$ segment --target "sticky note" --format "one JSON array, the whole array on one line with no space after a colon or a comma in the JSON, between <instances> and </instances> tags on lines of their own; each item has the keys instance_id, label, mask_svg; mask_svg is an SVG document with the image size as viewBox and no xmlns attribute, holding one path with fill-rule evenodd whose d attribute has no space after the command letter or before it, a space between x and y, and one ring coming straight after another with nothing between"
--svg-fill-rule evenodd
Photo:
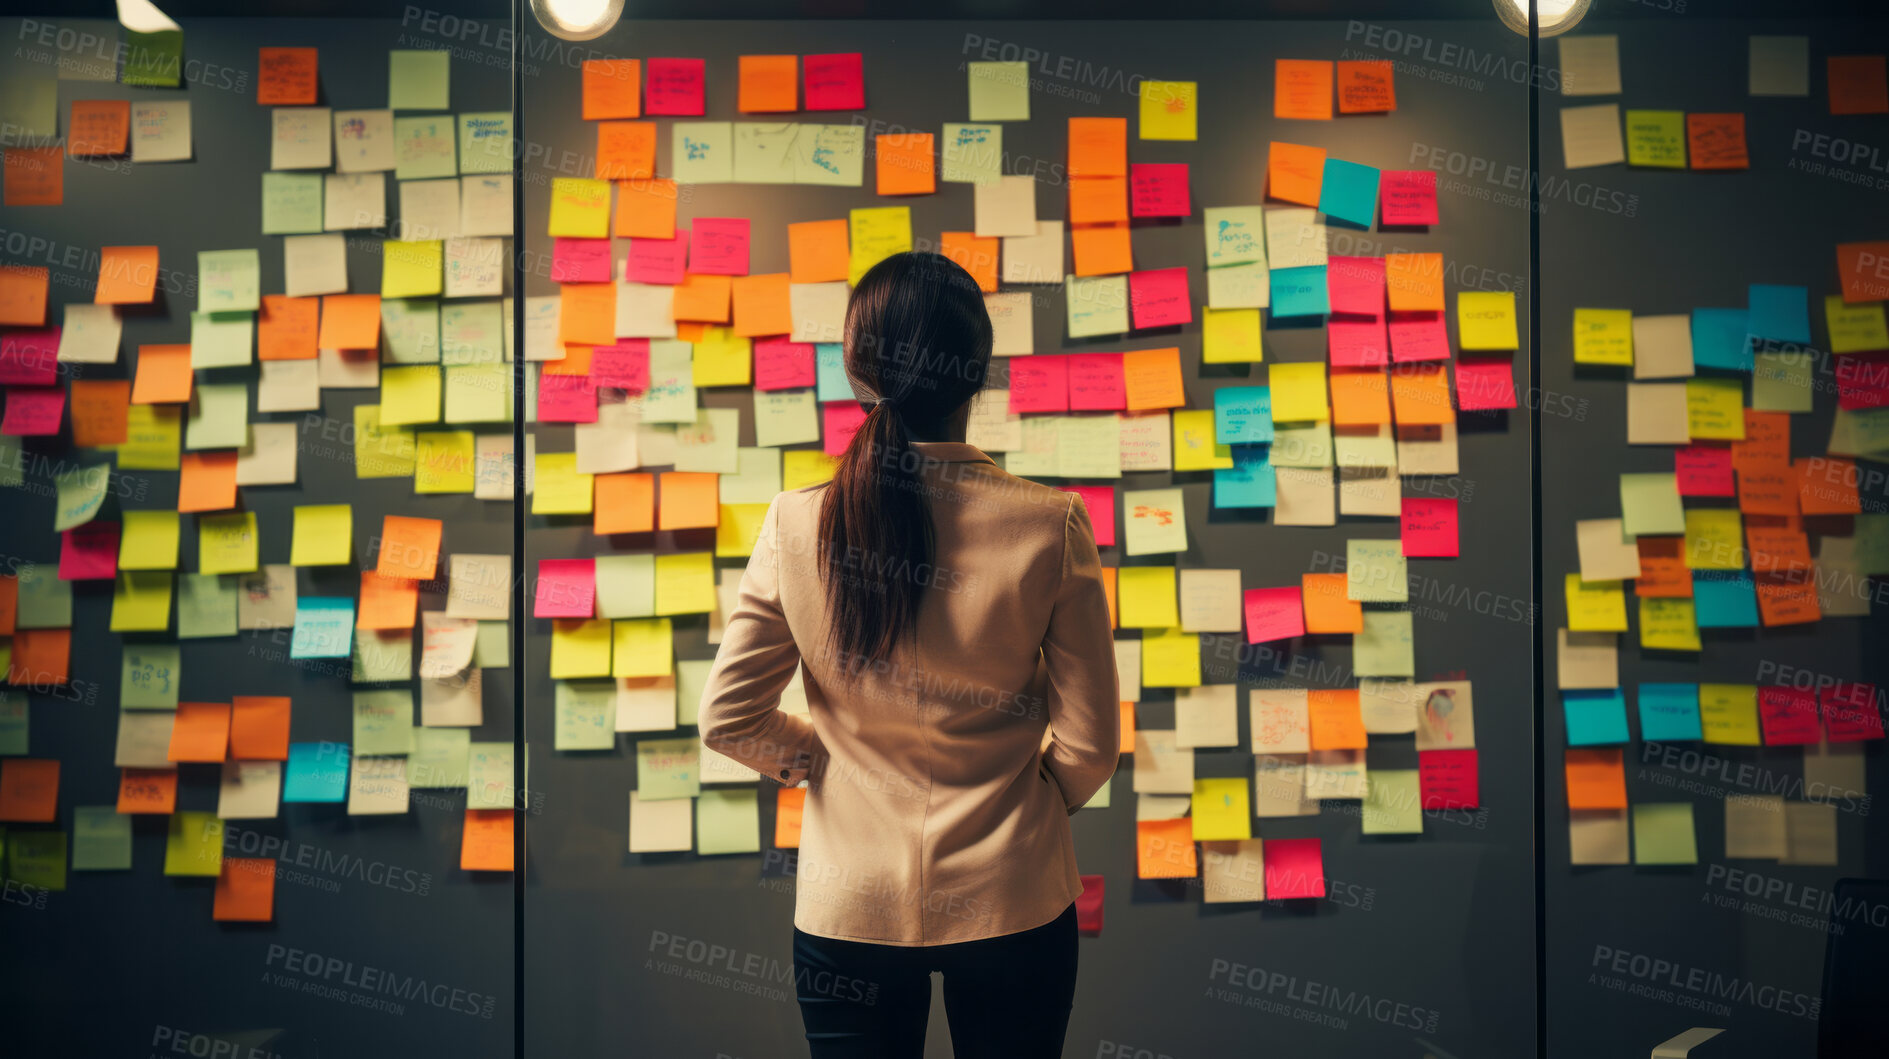
<instances>
[{"instance_id":1,"label":"sticky note","mask_svg":"<svg viewBox=\"0 0 1889 1059\"><path fill-rule=\"evenodd\" d=\"M1627 109L1624 114L1628 165L1685 169L1687 160L1684 112Z\"/></svg>"},{"instance_id":2,"label":"sticky note","mask_svg":"<svg viewBox=\"0 0 1889 1059\"><path fill-rule=\"evenodd\" d=\"M1703 737L1699 707L1699 685L1686 683L1641 683L1638 688L1638 705L1642 740L1649 743L1656 742L1698 740Z\"/></svg>"},{"instance_id":3,"label":"sticky note","mask_svg":"<svg viewBox=\"0 0 1889 1059\"><path fill-rule=\"evenodd\" d=\"M1318 208L1328 216L1365 228L1370 227L1377 214L1379 172L1376 168L1341 160L1328 158L1324 165Z\"/></svg>"},{"instance_id":4,"label":"sticky note","mask_svg":"<svg viewBox=\"0 0 1889 1059\"><path fill-rule=\"evenodd\" d=\"M1143 140L1170 140L1191 141L1197 139L1197 84L1193 82L1144 81L1140 82L1139 138Z\"/></svg>"}]
</instances>

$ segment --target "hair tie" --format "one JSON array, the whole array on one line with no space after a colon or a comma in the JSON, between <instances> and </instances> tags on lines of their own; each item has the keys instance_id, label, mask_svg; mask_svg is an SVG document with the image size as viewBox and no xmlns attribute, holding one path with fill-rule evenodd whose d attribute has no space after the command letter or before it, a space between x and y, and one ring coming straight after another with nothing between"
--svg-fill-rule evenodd
<instances>
[{"instance_id":1,"label":"hair tie","mask_svg":"<svg viewBox=\"0 0 1889 1059\"><path fill-rule=\"evenodd\" d=\"M889 410L896 410L896 406L893 398L889 397L880 397L873 404L873 409L883 407Z\"/></svg>"}]
</instances>

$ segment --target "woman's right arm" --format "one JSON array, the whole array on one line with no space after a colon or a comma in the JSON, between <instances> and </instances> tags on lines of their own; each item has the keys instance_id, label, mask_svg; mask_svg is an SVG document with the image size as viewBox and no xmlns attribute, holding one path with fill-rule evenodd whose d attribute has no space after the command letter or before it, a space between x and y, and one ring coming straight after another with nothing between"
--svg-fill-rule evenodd
<instances>
[{"instance_id":1,"label":"woman's right arm","mask_svg":"<svg viewBox=\"0 0 1889 1059\"><path fill-rule=\"evenodd\" d=\"M1085 505L1072 493L1065 521L1061 579L1042 646L1048 677L1047 709L1050 739L1042 760L1056 780L1071 814L1086 803L1114 772L1120 753L1120 710L1112 628L1099 557Z\"/></svg>"}]
</instances>

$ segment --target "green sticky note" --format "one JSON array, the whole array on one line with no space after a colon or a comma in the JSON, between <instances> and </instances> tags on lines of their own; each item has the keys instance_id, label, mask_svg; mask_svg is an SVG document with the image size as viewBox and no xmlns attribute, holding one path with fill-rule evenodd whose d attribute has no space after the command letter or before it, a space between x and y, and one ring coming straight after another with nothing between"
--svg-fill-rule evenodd
<instances>
[{"instance_id":1,"label":"green sticky note","mask_svg":"<svg viewBox=\"0 0 1889 1059\"><path fill-rule=\"evenodd\" d=\"M1692 802L1673 802L1669 803L1640 803L1633 805L1634 863L1655 865L1697 864L1697 854Z\"/></svg>"},{"instance_id":2,"label":"green sticky note","mask_svg":"<svg viewBox=\"0 0 1889 1059\"><path fill-rule=\"evenodd\" d=\"M0 125L7 126L16 138L10 142L40 139L50 140L58 136L57 118L58 114L57 81L50 71L30 68L23 64L21 68L0 74Z\"/></svg>"},{"instance_id":3,"label":"green sticky note","mask_svg":"<svg viewBox=\"0 0 1889 1059\"><path fill-rule=\"evenodd\" d=\"M114 632L145 631L162 632L168 630L173 577L170 571L120 571L116 579L109 629Z\"/></svg>"},{"instance_id":4,"label":"green sticky note","mask_svg":"<svg viewBox=\"0 0 1889 1059\"><path fill-rule=\"evenodd\" d=\"M380 421L383 425L398 426L437 423L441 418L441 371L436 365L418 365L383 368L381 375Z\"/></svg>"},{"instance_id":5,"label":"green sticky note","mask_svg":"<svg viewBox=\"0 0 1889 1059\"><path fill-rule=\"evenodd\" d=\"M125 57L121 80L124 85L175 88L181 84L181 60L183 48L183 35L181 29L147 33L125 29Z\"/></svg>"},{"instance_id":6,"label":"green sticky note","mask_svg":"<svg viewBox=\"0 0 1889 1059\"><path fill-rule=\"evenodd\" d=\"M352 753L365 756L406 755L411 751L414 715L413 694L408 688L357 690L352 693L353 708Z\"/></svg>"},{"instance_id":7,"label":"green sticky note","mask_svg":"<svg viewBox=\"0 0 1889 1059\"><path fill-rule=\"evenodd\" d=\"M396 162L395 177L402 181L457 176L457 165L454 122L451 115L396 117L393 123Z\"/></svg>"},{"instance_id":8,"label":"green sticky note","mask_svg":"<svg viewBox=\"0 0 1889 1059\"><path fill-rule=\"evenodd\" d=\"M462 174L487 173L509 173L512 169L512 131L511 114L502 111L459 114L459 169Z\"/></svg>"},{"instance_id":9,"label":"green sticky note","mask_svg":"<svg viewBox=\"0 0 1889 1059\"><path fill-rule=\"evenodd\" d=\"M127 440L116 447L119 470L179 470L184 407L134 404L129 406L127 416Z\"/></svg>"},{"instance_id":10,"label":"green sticky note","mask_svg":"<svg viewBox=\"0 0 1889 1059\"><path fill-rule=\"evenodd\" d=\"M389 108L396 110L444 110L449 108L450 55L446 50L429 49L425 50L389 50Z\"/></svg>"},{"instance_id":11,"label":"green sticky note","mask_svg":"<svg viewBox=\"0 0 1889 1059\"><path fill-rule=\"evenodd\" d=\"M596 600L599 614L607 619L654 617L655 569L654 556L650 554L599 556L595 561Z\"/></svg>"},{"instance_id":12,"label":"green sticky note","mask_svg":"<svg viewBox=\"0 0 1889 1059\"><path fill-rule=\"evenodd\" d=\"M6 878L23 885L54 892L65 890L67 834L60 831L12 831L7 833Z\"/></svg>"},{"instance_id":13,"label":"green sticky note","mask_svg":"<svg viewBox=\"0 0 1889 1059\"><path fill-rule=\"evenodd\" d=\"M1623 530L1627 536L1684 534L1686 530L1684 509L1677 487L1676 475L1672 473L1620 474L1620 496Z\"/></svg>"},{"instance_id":14,"label":"green sticky note","mask_svg":"<svg viewBox=\"0 0 1889 1059\"><path fill-rule=\"evenodd\" d=\"M699 707L708 683L708 678L713 666L713 659L703 660L679 660L675 663L677 692L677 722L681 725L694 725L698 723Z\"/></svg>"},{"instance_id":15,"label":"green sticky note","mask_svg":"<svg viewBox=\"0 0 1889 1059\"><path fill-rule=\"evenodd\" d=\"M199 515L199 539L198 566L201 573L250 573L258 570L259 556L256 514L252 512Z\"/></svg>"},{"instance_id":16,"label":"green sticky note","mask_svg":"<svg viewBox=\"0 0 1889 1059\"><path fill-rule=\"evenodd\" d=\"M71 866L74 871L127 870L132 867L132 821L130 816L119 814L114 806L75 806L71 838Z\"/></svg>"},{"instance_id":17,"label":"green sticky note","mask_svg":"<svg viewBox=\"0 0 1889 1059\"><path fill-rule=\"evenodd\" d=\"M177 705L181 658L180 648L175 644L153 644L127 643L123 649L120 697L120 707L126 709L175 709Z\"/></svg>"},{"instance_id":18,"label":"green sticky note","mask_svg":"<svg viewBox=\"0 0 1889 1059\"><path fill-rule=\"evenodd\" d=\"M20 564L15 571L17 599L16 627L21 629L66 628L73 624L73 599L72 582L57 579L55 565L51 563L36 563L28 561Z\"/></svg>"},{"instance_id":19,"label":"green sticky note","mask_svg":"<svg viewBox=\"0 0 1889 1059\"><path fill-rule=\"evenodd\" d=\"M248 439L248 386L244 383L225 383L213 384L200 382L194 387L186 429L186 448L190 450L221 448L241 449Z\"/></svg>"},{"instance_id":20,"label":"green sticky note","mask_svg":"<svg viewBox=\"0 0 1889 1059\"><path fill-rule=\"evenodd\" d=\"M213 812L193 811L180 811L171 815L164 862L164 875L216 877L221 871L224 824Z\"/></svg>"},{"instance_id":21,"label":"green sticky note","mask_svg":"<svg viewBox=\"0 0 1889 1059\"><path fill-rule=\"evenodd\" d=\"M230 574L209 574L189 572L180 575L178 581L178 635L180 639L236 636L238 630L238 576Z\"/></svg>"},{"instance_id":22,"label":"green sticky note","mask_svg":"<svg viewBox=\"0 0 1889 1059\"><path fill-rule=\"evenodd\" d=\"M1407 563L1398 540L1349 540L1347 544L1347 597L1350 601L1403 603L1408 601L1408 582Z\"/></svg>"},{"instance_id":23,"label":"green sticky note","mask_svg":"<svg viewBox=\"0 0 1889 1059\"><path fill-rule=\"evenodd\" d=\"M510 421L512 405L512 366L504 363L479 363L445 367L444 400L444 420L448 423L481 423Z\"/></svg>"},{"instance_id":24,"label":"green sticky note","mask_svg":"<svg viewBox=\"0 0 1889 1059\"><path fill-rule=\"evenodd\" d=\"M354 461L357 478L412 477L414 472L416 445L414 432L396 427L383 427L380 422L378 405L357 405L354 411Z\"/></svg>"},{"instance_id":25,"label":"green sticky note","mask_svg":"<svg viewBox=\"0 0 1889 1059\"><path fill-rule=\"evenodd\" d=\"M398 364L438 363L440 359L439 331L440 321L439 303L436 299L418 298L384 298L381 304L383 362Z\"/></svg>"},{"instance_id":26,"label":"green sticky note","mask_svg":"<svg viewBox=\"0 0 1889 1059\"><path fill-rule=\"evenodd\" d=\"M410 751L408 755L407 776L410 788L463 789L467 786L467 770L470 747L470 728L430 728L415 726L412 730Z\"/></svg>"},{"instance_id":27,"label":"green sticky note","mask_svg":"<svg viewBox=\"0 0 1889 1059\"><path fill-rule=\"evenodd\" d=\"M377 683L407 681L413 676L413 635L410 629L397 630L357 630L352 647L352 683Z\"/></svg>"},{"instance_id":28,"label":"green sticky note","mask_svg":"<svg viewBox=\"0 0 1889 1059\"><path fill-rule=\"evenodd\" d=\"M30 706L27 696L22 692L0 689L0 756L22 756L29 753Z\"/></svg>"},{"instance_id":29,"label":"green sticky note","mask_svg":"<svg viewBox=\"0 0 1889 1059\"><path fill-rule=\"evenodd\" d=\"M558 681L555 687L555 749L561 751L614 749L615 744L615 714L616 684L612 681Z\"/></svg>"},{"instance_id":30,"label":"green sticky note","mask_svg":"<svg viewBox=\"0 0 1889 1059\"><path fill-rule=\"evenodd\" d=\"M12 436L0 435L0 486L21 486L24 482L25 461L21 458L22 450L20 438ZM156 406L140 406L148 408Z\"/></svg>"},{"instance_id":31,"label":"green sticky note","mask_svg":"<svg viewBox=\"0 0 1889 1059\"><path fill-rule=\"evenodd\" d=\"M704 855L760 852L760 835L757 790L753 788L721 788L702 790L696 802L697 852Z\"/></svg>"},{"instance_id":32,"label":"green sticky note","mask_svg":"<svg viewBox=\"0 0 1889 1059\"><path fill-rule=\"evenodd\" d=\"M180 516L178 512L166 510L130 510L122 513L123 522L118 567L122 570L166 570L177 568L180 539Z\"/></svg>"},{"instance_id":33,"label":"green sticky note","mask_svg":"<svg viewBox=\"0 0 1889 1059\"><path fill-rule=\"evenodd\" d=\"M203 313L254 311L260 309L260 265L259 250L252 248L198 252L199 284L197 311Z\"/></svg>"},{"instance_id":34,"label":"green sticky note","mask_svg":"<svg viewBox=\"0 0 1889 1059\"><path fill-rule=\"evenodd\" d=\"M510 644L509 623L505 621L480 621L478 625L471 667L478 669L501 669L510 667Z\"/></svg>"},{"instance_id":35,"label":"green sticky note","mask_svg":"<svg viewBox=\"0 0 1889 1059\"><path fill-rule=\"evenodd\" d=\"M643 800L659 800L692 797L700 792L699 741L693 738L643 740L637 744L637 794Z\"/></svg>"},{"instance_id":36,"label":"green sticky note","mask_svg":"<svg viewBox=\"0 0 1889 1059\"><path fill-rule=\"evenodd\" d=\"M1002 175L1002 126L988 124L946 123L943 127L940 145L940 166L939 179L946 182L961 182L977 184L998 183Z\"/></svg>"},{"instance_id":37,"label":"green sticky note","mask_svg":"<svg viewBox=\"0 0 1889 1059\"><path fill-rule=\"evenodd\" d=\"M191 363L193 370L251 365L253 359L254 335L254 313L246 311L204 312L191 313Z\"/></svg>"},{"instance_id":38,"label":"green sticky note","mask_svg":"<svg viewBox=\"0 0 1889 1059\"><path fill-rule=\"evenodd\" d=\"M1023 121L1029 119L1029 66L1028 62L971 62L967 64L969 87L969 116L972 121Z\"/></svg>"},{"instance_id":39,"label":"green sticky note","mask_svg":"<svg viewBox=\"0 0 1889 1059\"><path fill-rule=\"evenodd\" d=\"M1423 831L1422 807L1418 770L1393 770L1371 769L1367 776L1367 793L1361 807L1361 831L1365 834L1417 834Z\"/></svg>"},{"instance_id":40,"label":"green sticky note","mask_svg":"<svg viewBox=\"0 0 1889 1059\"><path fill-rule=\"evenodd\" d=\"M322 173L276 172L262 173L262 233L267 234L292 234L319 233L323 231L324 177Z\"/></svg>"},{"instance_id":41,"label":"green sticky note","mask_svg":"<svg viewBox=\"0 0 1889 1059\"><path fill-rule=\"evenodd\" d=\"M1685 169L1687 163L1686 124L1684 111L1629 110L1625 113L1628 165Z\"/></svg>"},{"instance_id":42,"label":"green sticky note","mask_svg":"<svg viewBox=\"0 0 1889 1059\"><path fill-rule=\"evenodd\" d=\"M1373 610L1364 610L1362 617L1362 631L1354 636L1354 667L1356 675L1362 677L1411 677L1415 674L1412 613L1406 610Z\"/></svg>"},{"instance_id":43,"label":"green sticky note","mask_svg":"<svg viewBox=\"0 0 1889 1059\"><path fill-rule=\"evenodd\" d=\"M503 305L499 299L483 299L474 301L448 303L441 308L440 329L440 361L447 365L486 364L498 363L503 360Z\"/></svg>"},{"instance_id":44,"label":"green sticky note","mask_svg":"<svg viewBox=\"0 0 1889 1059\"><path fill-rule=\"evenodd\" d=\"M110 471L110 464L100 464L64 472L54 476L57 496L53 530L60 532L88 522L97 515L102 506L108 490Z\"/></svg>"},{"instance_id":45,"label":"green sticky note","mask_svg":"<svg viewBox=\"0 0 1889 1059\"><path fill-rule=\"evenodd\" d=\"M513 756L514 746L509 742L472 742L469 746L467 768L467 809L505 809L514 807Z\"/></svg>"}]
</instances>

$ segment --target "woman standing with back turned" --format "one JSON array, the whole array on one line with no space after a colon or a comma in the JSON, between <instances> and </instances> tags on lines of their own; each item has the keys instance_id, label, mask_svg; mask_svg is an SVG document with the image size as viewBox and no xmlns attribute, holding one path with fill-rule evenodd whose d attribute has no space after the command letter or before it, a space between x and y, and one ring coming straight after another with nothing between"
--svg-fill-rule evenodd
<instances>
[{"instance_id":1,"label":"woman standing with back turned","mask_svg":"<svg viewBox=\"0 0 1889 1059\"><path fill-rule=\"evenodd\" d=\"M789 786L807 781L794 930L795 983L814 1059L903 1059L922 1055L933 971L941 971L953 1050L961 1058L1059 1056L1073 998L1077 955L1074 898L1081 892L1068 818L1108 780L1117 761L1119 713L1110 617L1090 522L1079 497L1010 476L964 439L970 400L985 384L993 328L970 274L940 255L905 252L872 267L853 291L845 324L845 369L868 414L829 483L778 495L766 515L701 704L699 723L707 746ZM809 710L805 717L779 712L780 694L802 665Z\"/></svg>"}]
</instances>

